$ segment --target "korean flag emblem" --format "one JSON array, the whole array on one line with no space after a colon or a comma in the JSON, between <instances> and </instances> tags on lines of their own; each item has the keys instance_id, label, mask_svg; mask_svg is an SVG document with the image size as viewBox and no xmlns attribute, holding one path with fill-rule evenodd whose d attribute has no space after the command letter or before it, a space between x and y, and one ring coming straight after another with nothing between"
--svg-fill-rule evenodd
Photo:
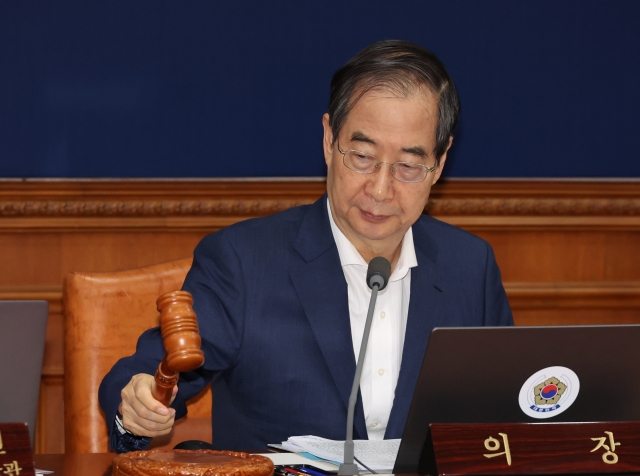
<instances>
[{"instance_id":1,"label":"korean flag emblem","mask_svg":"<svg viewBox=\"0 0 640 476\"><path fill-rule=\"evenodd\" d=\"M525 414L536 419L545 419L553 417L565 411L571 406L578 396L580 385L577 375L571 370L565 367L556 366L542 369L531 376L521 387L519 398L520 407Z\"/></svg>"}]
</instances>

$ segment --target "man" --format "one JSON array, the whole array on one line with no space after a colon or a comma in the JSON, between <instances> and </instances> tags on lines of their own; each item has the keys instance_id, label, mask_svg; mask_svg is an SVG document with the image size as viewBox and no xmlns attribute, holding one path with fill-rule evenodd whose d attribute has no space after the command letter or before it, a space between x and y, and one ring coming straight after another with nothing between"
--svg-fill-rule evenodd
<instances>
[{"instance_id":1,"label":"man","mask_svg":"<svg viewBox=\"0 0 640 476\"><path fill-rule=\"evenodd\" d=\"M183 287L193 294L206 359L202 369L182 375L170 409L151 398L152 375L164 353L158 328L144 332L135 355L119 361L100 386L100 401L110 425L112 446L118 451L144 448L151 437L169 432L175 419L185 414L185 400L197 394L212 378L214 446L221 449L258 448L294 435L310 434L343 440L348 400L370 294L365 282L367 263L375 256L385 256L393 265L389 285L379 295L356 409L354 438L401 438L430 331L437 326L512 325L512 317L491 247L481 239L422 214L431 188L442 173L459 113L456 88L438 59L420 46L402 41L383 41L364 49L333 76L329 111L322 119L324 130L323 148L327 167L327 194L313 205L295 208L269 217L242 222L204 238L194 252L194 262Z\"/></svg>"}]
</instances>

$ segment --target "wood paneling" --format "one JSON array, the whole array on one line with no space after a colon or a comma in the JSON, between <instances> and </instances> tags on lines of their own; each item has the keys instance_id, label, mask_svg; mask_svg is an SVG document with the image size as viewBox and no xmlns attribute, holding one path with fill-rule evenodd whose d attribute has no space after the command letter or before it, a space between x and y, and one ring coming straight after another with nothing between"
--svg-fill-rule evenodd
<instances>
[{"instance_id":1,"label":"wood paneling","mask_svg":"<svg viewBox=\"0 0 640 476\"><path fill-rule=\"evenodd\" d=\"M190 256L195 245L204 235L241 220L273 213L296 205L314 202L325 191L323 180L242 181L238 180L180 180L170 181L104 180L100 181L0 181L0 299L47 299L51 309L45 352L36 444L39 453L56 453L64 451L63 406L63 325L61 295L62 278L71 271L116 271ZM640 323L640 181L581 181L449 180L434 186L427 213L483 237L493 245L517 325Z\"/></svg>"},{"instance_id":2,"label":"wood paneling","mask_svg":"<svg viewBox=\"0 0 640 476\"><path fill-rule=\"evenodd\" d=\"M505 282L505 287L514 316L516 325L569 325L622 324L640 323L640 281L628 282Z\"/></svg>"}]
</instances>

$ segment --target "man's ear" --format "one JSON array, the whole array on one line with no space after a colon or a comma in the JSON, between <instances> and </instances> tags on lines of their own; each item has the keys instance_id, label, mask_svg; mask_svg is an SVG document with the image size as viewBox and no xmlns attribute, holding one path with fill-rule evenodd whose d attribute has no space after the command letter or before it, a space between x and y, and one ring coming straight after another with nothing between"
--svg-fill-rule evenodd
<instances>
[{"instance_id":1,"label":"man's ear","mask_svg":"<svg viewBox=\"0 0 640 476\"><path fill-rule=\"evenodd\" d=\"M322 122L324 131L323 136L323 147L326 165L330 166L332 160L333 154L333 133L331 127L329 123L329 117L328 113L325 113L322 118Z\"/></svg>"},{"instance_id":2,"label":"man's ear","mask_svg":"<svg viewBox=\"0 0 640 476\"><path fill-rule=\"evenodd\" d=\"M439 160L437 168L434 170L433 175L434 177L432 181L432 185L436 183L439 179L441 175L447 158L447 154L452 144L453 140L453 136L450 136L448 145L445 151Z\"/></svg>"}]
</instances>

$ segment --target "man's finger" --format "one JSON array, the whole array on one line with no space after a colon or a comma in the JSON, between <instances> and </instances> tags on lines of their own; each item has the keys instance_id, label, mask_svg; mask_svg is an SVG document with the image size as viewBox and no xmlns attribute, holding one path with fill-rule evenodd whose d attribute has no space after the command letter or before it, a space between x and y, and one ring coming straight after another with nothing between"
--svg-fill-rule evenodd
<instances>
[{"instance_id":1,"label":"man's finger","mask_svg":"<svg viewBox=\"0 0 640 476\"><path fill-rule=\"evenodd\" d=\"M134 381L133 388L135 394L135 398L150 411L165 416L169 416L172 414L167 407L153 397L152 392L152 388L155 383L153 377L149 375L141 375Z\"/></svg>"},{"instance_id":2,"label":"man's finger","mask_svg":"<svg viewBox=\"0 0 640 476\"><path fill-rule=\"evenodd\" d=\"M125 402L122 414L124 415L129 413L129 416L136 415L142 419L155 423L164 424L173 419L175 415L175 409L168 409L162 405L162 412L151 409L138 399L133 399L131 402Z\"/></svg>"},{"instance_id":3,"label":"man's finger","mask_svg":"<svg viewBox=\"0 0 640 476\"><path fill-rule=\"evenodd\" d=\"M171 405L175 399L178 392L178 388L176 384L173 389L172 392L172 396L169 405Z\"/></svg>"},{"instance_id":4,"label":"man's finger","mask_svg":"<svg viewBox=\"0 0 640 476\"><path fill-rule=\"evenodd\" d=\"M173 424L175 417L175 410L167 407L163 405L154 398L152 394L152 387L154 384L154 379L151 375L145 374L139 374L134 376L121 393L121 399L120 412L123 417L123 424L125 428L135 434L139 434L143 436L151 436L151 434L164 434ZM143 434L138 432L142 431L146 432Z\"/></svg>"},{"instance_id":5,"label":"man's finger","mask_svg":"<svg viewBox=\"0 0 640 476\"><path fill-rule=\"evenodd\" d=\"M171 430L173 421L171 421L171 424L163 426L147 426L147 421L142 425L134 421L127 420L124 416L123 419L123 426L128 430L134 434L139 436L154 437L163 435L168 434Z\"/></svg>"}]
</instances>

